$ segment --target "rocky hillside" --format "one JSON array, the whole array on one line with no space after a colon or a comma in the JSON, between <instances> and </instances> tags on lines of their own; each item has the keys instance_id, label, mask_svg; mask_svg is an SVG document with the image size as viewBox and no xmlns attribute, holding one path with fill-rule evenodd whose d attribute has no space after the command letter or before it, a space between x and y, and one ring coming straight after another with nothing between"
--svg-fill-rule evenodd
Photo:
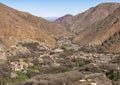
<instances>
[{"instance_id":1,"label":"rocky hillside","mask_svg":"<svg viewBox=\"0 0 120 85\"><path fill-rule=\"evenodd\" d=\"M18 11L2 4L0 4L0 61L0 85L120 85L120 7L116 7L120 4L114 3L104 3L106 4L101 4L94 8L92 8L86 12L79 15L83 17L67 15L55 21L58 23L62 23L66 26L70 26L73 27L73 25L70 25L73 20L75 24L81 23L78 25L86 27L81 31L79 35L74 36L63 27L57 24L49 22L39 17L34 16L28 13ZM117 9L114 12L113 9ZM76 18L81 19L80 21ZM84 22L84 24L79 22ZM66 22L70 21L70 23ZM86 15L89 14L90 16Z\"/></svg>"},{"instance_id":2,"label":"rocky hillside","mask_svg":"<svg viewBox=\"0 0 120 85\"><path fill-rule=\"evenodd\" d=\"M66 15L55 20L55 21L53 22L58 23L62 25L67 28L70 28L70 25L72 21L73 15L67 14L69 15Z\"/></svg>"},{"instance_id":3,"label":"rocky hillside","mask_svg":"<svg viewBox=\"0 0 120 85\"><path fill-rule=\"evenodd\" d=\"M65 28L59 25L57 25L53 23L47 21L39 17L34 16L28 13L18 11L2 4L0 2L0 27L1 25L0 30L1 30L0 33L0 37L3 42L5 42L6 45L10 46L14 44L18 41L21 41L21 39L26 39L24 38L28 39L26 38L31 39L33 39L44 42L54 47L56 44L56 42L54 38L57 37L62 37L60 36L66 37L71 35L71 33L69 33L69 32L65 30Z\"/></svg>"},{"instance_id":4,"label":"rocky hillside","mask_svg":"<svg viewBox=\"0 0 120 85\"><path fill-rule=\"evenodd\" d=\"M103 3L101 4L100 4L95 7L93 7L84 12L74 16L73 17L69 17L69 18L65 16L66 17L62 18L57 19L55 22L59 23L64 26L71 30L73 32L78 34L78 33L82 31L80 30L83 30L87 28L92 24L96 22L105 18L106 17L119 7L120 5L119 3ZM62 19L64 20L62 21L61 19Z\"/></svg>"},{"instance_id":5,"label":"rocky hillside","mask_svg":"<svg viewBox=\"0 0 120 85\"><path fill-rule=\"evenodd\" d=\"M119 35L120 27L120 7L118 8L114 11L114 12L104 19L93 24L90 28L83 31L83 33L82 31L80 35L75 38L75 41L80 45L84 46L82 45L86 45L90 47L90 46L94 47L99 46L99 48L102 48L99 50L103 50L104 48L104 51L116 52L120 52L119 45L120 47L120 38L119 40L120 36L119 38L120 34Z\"/></svg>"}]
</instances>

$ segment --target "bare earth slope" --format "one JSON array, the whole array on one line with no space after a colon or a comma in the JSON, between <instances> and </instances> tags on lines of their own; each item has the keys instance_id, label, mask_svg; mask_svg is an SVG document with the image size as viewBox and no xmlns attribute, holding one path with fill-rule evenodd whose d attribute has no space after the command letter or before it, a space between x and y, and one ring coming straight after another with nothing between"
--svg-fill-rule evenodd
<instances>
[{"instance_id":1,"label":"bare earth slope","mask_svg":"<svg viewBox=\"0 0 120 85\"><path fill-rule=\"evenodd\" d=\"M62 20L63 18L63 23L61 19L61 18L57 19L58 20L54 21L66 27L72 31L73 32L78 34L78 33L87 28L92 24L96 22L105 18L106 17L119 7L120 5L119 3L103 3L101 4L100 4L95 7L93 7L86 11L75 16L73 16L68 19L68 17L64 18L66 17L62 18Z\"/></svg>"},{"instance_id":2,"label":"bare earth slope","mask_svg":"<svg viewBox=\"0 0 120 85\"><path fill-rule=\"evenodd\" d=\"M22 12L16 10L6 6L0 3L0 31L1 29L0 34L1 38L8 46L16 43L16 41L18 41L22 38L26 38L33 39L44 42L54 47L56 45L56 41L55 41L54 37L61 37L59 36L68 37L72 34L70 33L63 27L47 21L39 17L34 16L28 13Z\"/></svg>"},{"instance_id":3,"label":"bare earth slope","mask_svg":"<svg viewBox=\"0 0 120 85\"><path fill-rule=\"evenodd\" d=\"M66 15L55 20L54 22L62 25L66 27L66 28L70 28L70 25L72 21L72 19L74 16L67 14L69 15Z\"/></svg>"},{"instance_id":4,"label":"bare earth slope","mask_svg":"<svg viewBox=\"0 0 120 85\"><path fill-rule=\"evenodd\" d=\"M96 47L96 45L99 49L99 50L103 51L112 52L120 52L120 48L119 50L120 46L120 7L118 8L117 8L114 12L104 19L93 24L90 28L83 31L83 33L82 31L80 35L75 38L75 42L82 46L87 46L91 47L89 46Z\"/></svg>"}]
</instances>

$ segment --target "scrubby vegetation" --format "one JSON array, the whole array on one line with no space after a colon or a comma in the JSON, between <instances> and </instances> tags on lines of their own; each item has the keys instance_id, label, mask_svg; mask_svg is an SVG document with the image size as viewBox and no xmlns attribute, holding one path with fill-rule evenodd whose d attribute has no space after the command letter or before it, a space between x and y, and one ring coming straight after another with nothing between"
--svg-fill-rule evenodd
<instances>
[{"instance_id":1,"label":"scrubby vegetation","mask_svg":"<svg viewBox=\"0 0 120 85\"><path fill-rule=\"evenodd\" d=\"M5 85L3 84L8 83L12 85L13 84L17 82L19 82L27 80L29 78L27 74L21 72L17 72L15 73L16 77L15 78L11 78L10 75L7 77L2 78L0 81L1 85Z\"/></svg>"}]
</instances>

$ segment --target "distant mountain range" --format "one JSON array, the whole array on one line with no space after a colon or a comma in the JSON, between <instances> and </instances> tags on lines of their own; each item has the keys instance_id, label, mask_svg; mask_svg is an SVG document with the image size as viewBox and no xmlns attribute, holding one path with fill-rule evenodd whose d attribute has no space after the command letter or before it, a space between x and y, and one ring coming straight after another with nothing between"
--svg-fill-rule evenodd
<instances>
[{"instance_id":1,"label":"distant mountain range","mask_svg":"<svg viewBox=\"0 0 120 85\"><path fill-rule=\"evenodd\" d=\"M53 21L57 19L59 17L45 17L43 18L49 21Z\"/></svg>"}]
</instances>

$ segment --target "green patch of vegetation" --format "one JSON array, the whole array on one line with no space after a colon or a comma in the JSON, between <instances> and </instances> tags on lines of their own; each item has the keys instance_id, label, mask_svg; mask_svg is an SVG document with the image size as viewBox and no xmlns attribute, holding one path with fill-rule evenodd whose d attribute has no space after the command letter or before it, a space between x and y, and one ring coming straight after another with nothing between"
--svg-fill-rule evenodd
<instances>
[{"instance_id":1,"label":"green patch of vegetation","mask_svg":"<svg viewBox=\"0 0 120 85\"><path fill-rule=\"evenodd\" d=\"M40 45L36 42L31 42L33 43L22 43L23 46L29 48L27 49L31 49L35 51L38 51L39 49L40 48L36 47Z\"/></svg>"},{"instance_id":2,"label":"green patch of vegetation","mask_svg":"<svg viewBox=\"0 0 120 85\"><path fill-rule=\"evenodd\" d=\"M63 46L60 48L64 51L62 52L68 52L68 51L65 46Z\"/></svg>"},{"instance_id":3,"label":"green patch of vegetation","mask_svg":"<svg viewBox=\"0 0 120 85\"><path fill-rule=\"evenodd\" d=\"M108 78L114 81L116 81L118 78L118 74L117 73L119 72L115 71L111 71L108 75L107 73Z\"/></svg>"},{"instance_id":4,"label":"green patch of vegetation","mask_svg":"<svg viewBox=\"0 0 120 85\"><path fill-rule=\"evenodd\" d=\"M110 71L107 75L107 76L111 81L112 79L112 84L114 85L114 81L116 81L119 77L117 76L119 76L117 71Z\"/></svg>"},{"instance_id":5,"label":"green patch of vegetation","mask_svg":"<svg viewBox=\"0 0 120 85\"><path fill-rule=\"evenodd\" d=\"M21 81L28 79L28 76L24 73L21 72L17 73L18 75L17 79L19 80L23 80Z\"/></svg>"},{"instance_id":6,"label":"green patch of vegetation","mask_svg":"<svg viewBox=\"0 0 120 85\"><path fill-rule=\"evenodd\" d=\"M56 54L53 52L48 53L51 55Z\"/></svg>"},{"instance_id":7,"label":"green patch of vegetation","mask_svg":"<svg viewBox=\"0 0 120 85\"><path fill-rule=\"evenodd\" d=\"M72 61L75 62L75 66L80 67L86 65L90 63L89 61L85 61L80 59L76 59Z\"/></svg>"},{"instance_id":8,"label":"green patch of vegetation","mask_svg":"<svg viewBox=\"0 0 120 85\"><path fill-rule=\"evenodd\" d=\"M60 54L59 57L63 57L71 55L74 53L75 53L75 51L71 49L71 50L64 49L63 51L64 52Z\"/></svg>"},{"instance_id":9,"label":"green patch of vegetation","mask_svg":"<svg viewBox=\"0 0 120 85\"><path fill-rule=\"evenodd\" d=\"M61 70L57 69L55 69L54 71L54 75L55 74L61 73Z\"/></svg>"},{"instance_id":10,"label":"green patch of vegetation","mask_svg":"<svg viewBox=\"0 0 120 85\"><path fill-rule=\"evenodd\" d=\"M70 67L65 70L67 71L72 71L73 69L73 67Z\"/></svg>"},{"instance_id":11,"label":"green patch of vegetation","mask_svg":"<svg viewBox=\"0 0 120 85\"><path fill-rule=\"evenodd\" d=\"M55 75L56 74L66 72L70 71L74 68L70 67L66 67L64 68L59 68L54 70Z\"/></svg>"},{"instance_id":12,"label":"green patch of vegetation","mask_svg":"<svg viewBox=\"0 0 120 85\"><path fill-rule=\"evenodd\" d=\"M35 65L33 66L31 66L27 68L27 73L26 73L28 76L30 78L36 75L41 74L42 67Z\"/></svg>"},{"instance_id":13,"label":"green patch of vegetation","mask_svg":"<svg viewBox=\"0 0 120 85\"><path fill-rule=\"evenodd\" d=\"M17 77L16 78L6 77L1 79L0 82L1 83L8 83L12 84L16 82L23 81L27 80L28 78L27 74L25 74L21 72L17 72L16 75L17 73Z\"/></svg>"}]
</instances>

